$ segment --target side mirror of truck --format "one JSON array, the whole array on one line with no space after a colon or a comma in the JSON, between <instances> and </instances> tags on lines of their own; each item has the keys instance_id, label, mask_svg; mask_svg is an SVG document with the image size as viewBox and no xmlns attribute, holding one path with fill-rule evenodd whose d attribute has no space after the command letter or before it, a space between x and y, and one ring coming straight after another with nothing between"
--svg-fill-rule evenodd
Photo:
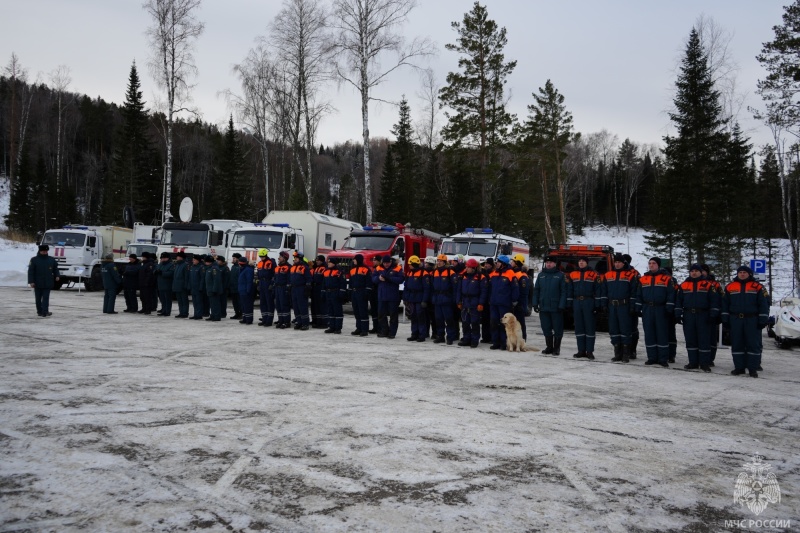
<instances>
[{"instance_id":1,"label":"side mirror of truck","mask_svg":"<svg viewBox=\"0 0 800 533\"><path fill-rule=\"evenodd\" d=\"M296 247L296 234L288 234L286 237L286 241L285 248L291 249L295 249Z\"/></svg>"}]
</instances>

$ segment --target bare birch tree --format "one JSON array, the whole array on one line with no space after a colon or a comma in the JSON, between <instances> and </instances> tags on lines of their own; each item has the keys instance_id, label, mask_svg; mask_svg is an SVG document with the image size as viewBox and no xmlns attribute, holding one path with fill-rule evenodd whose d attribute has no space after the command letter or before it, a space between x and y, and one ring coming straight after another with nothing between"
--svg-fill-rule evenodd
<instances>
[{"instance_id":1,"label":"bare birch tree","mask_svg":"<svg viewBox=\"0 0 800 533\"><path fill-rule=\"evenodd\" d=\"M391 73L403 66L414 66L412 60L432 53L433 49L428 39L415 39L407 47L398 29L407 22L408 14L416 5L416 0L334 0L331 24L335 32L333 50L337 59L336 72L342 81L354 87L361 94L364 182L364 191L366 206L366 222L372 221L373 209L370 169L369 101L378 99L372 95L373 89L386 80ZM379 61L390 53L395 55L387 64Z\"/></svg>"},{"instance_id":2,"label":"bare birch tree","mask_svg":"<svg viewBox=\"0 0 800 533\"><path fill-rule=\"evenodd\" d=\"M176 114L189 110L186 106L190 100L191 81L197 72L193 54L195 41L203 32L204 24L196 18L195 13L201 4L201 0L147 0L142 7L151 15L153 24L146 32L150 40L152 55L149 65L158 85L166 91L166 116L167 122L164 134L166 147L165 194L163 220L169 220L171 216L172 164L173 154L173 127Z\"/></svg>"},{"instance_id":3,"label":"bare birch tree","mask_svg":"<svg viewBox=\"0 0 800 533\"><path fill-rule=\"evenodd\" d=\"M312 159L315 143L315 135L320 119L330 108L327 104L318 100L318 89L321 83L330 77L330 50L325 36L327 12L318 0L284 0L283 7L271 25L271 41L283 66L291 81L293 112L294 121L292 134L294 155L303 181L309 210L313 208L313 192ZM300 143L301 135L305 143L306 161L304 166L300 160Z\"/></svg>"},{"instance_id":4,"label":"bare birch tree","mask_svg":"<svg viewBox=\"0 0 800 533\"><path fill-rule=\"evenodd\" d=\"M63 121L64 109L68 102L65 102L65 93L72 80L69 67L62 65L50 73L50 79L52 88L56 95L57 105L57 129L55 174L56 192L60 196L61 188L61 178L63 154Z\"/></svg>"},{"instance_id":5,"label":"bare birch tree","mask_svg":"<svg viewBox=\"0 0 800 533\"><path fill-rule=\"evenodd\" d=\"M731 129L736 122L736 118L743 107L746 95L739 90L738 83L738 74L740 66L731 53L730 46L734 36L732 32L727 30L708 15L702 14L696 19L695 28L700 38L701 45L706 53L708 68L715 88L720 94L720 103L722 107L724 116L727 120L727 127Z\"/></svg>"}]
</instances>

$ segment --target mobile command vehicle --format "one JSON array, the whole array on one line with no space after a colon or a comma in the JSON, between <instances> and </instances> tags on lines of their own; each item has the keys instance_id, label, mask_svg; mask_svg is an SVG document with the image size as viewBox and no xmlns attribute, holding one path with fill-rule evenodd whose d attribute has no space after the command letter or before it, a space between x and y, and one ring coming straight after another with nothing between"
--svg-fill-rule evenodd
<instances>
[{"instance_id":1,"label":"mobile command vehicle","mask_svg":"<svg viewBox=\"0 0 800 533\"><path fill-rule=\"evenodd\" d=\"M265 224L283 226L302 230L302 250L298 249L298 253L303 253L310 261L320 254L327 256L345 241L352 231L360 230L362 226L358 223L311 211L272 211L261 221Z\"/></svg>"},{"instance_id":2,"label":"mobile command vehicle","mask_svg":"<svg viewBox=\"0 0 800 533\"><path fill-rule=\"evenodd\" d=\"M436 255L442 240L442 235L425 229L416 229L408 225L397 224L393 226L389 225L373 224L351 232L349 237L341 249L329 255L339 267L347 267L358 253L364 257L364 265L371 266L373 257L389 255L396 259L398 264L403 265L405 273L409 271L407 260L409 256L416 255L422 259L430 255Z\"/></svg>"},{"instance_id":3,"label":"mobile command vehicle","mask_svg":"<svg viewBox=\"0 0 800 533\"><path fill-rule=\"evenodd\" d=\"M105 255L112 253L116 258L124 258L127 254L127 249L133 238L133 230L125 227L111 226L87 226L69 225L61 228L48 230L44 233L41 243L50 246L52 255L58 263L60 281L56 285L56 290L65 284L83 282L87 291L102 290L101 262Z\"/></svg>"},{"instance_id":4,"label":"mobile command vehicle","mask_svg":"<svg viewBox=\"0 0 800 533\"><path fill-rule=\"evenodd\" d=\"M494 259L501 255L506 255L510 257L520 254L524 257L524 263L530 272L533 266L530 262L530 247L527 242L522 239L497 233L490 228L466 228L464 232L445 237L442 241L441 253L447 255L449 261L455 259L460 255L466 260L473 258L480 263L490 257Z\"/></svg>"},{"instance_id":5,"label":"mobile command vehicle","mask_svg":"<svg viewBox=\"0 0 800 533\"><path fill-rule=\"evenodd\" d=\"M262 223L257 223L251 227L236 228L230 232L226 256L230 261L233 253L239 253L251 263L257 263L259 259L257 253L262 248L269 250L268 256L277 263L278 256L283 250L291 254L294 250L304 254L304 235L303 230L294 228L285 223L266 224Z\"/></svg>"}]
</instances>

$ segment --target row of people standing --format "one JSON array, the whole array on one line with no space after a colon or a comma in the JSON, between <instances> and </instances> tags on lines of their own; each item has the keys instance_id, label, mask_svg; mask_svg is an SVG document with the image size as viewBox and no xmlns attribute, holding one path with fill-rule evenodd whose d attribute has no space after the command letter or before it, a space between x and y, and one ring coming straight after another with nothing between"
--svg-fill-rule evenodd
<instances>
[{"instance_id":1,"label":"row of people standing","mask_svg":"<svg viewBox=\"0 0 800 533\"><path fill-rule=\"evenodd\" d=\"M666 367L675 362L675 324L682 324L689 361L684 368L688 370L700 369L708 373L714 365L720 322L730 326L734 376L747 372L757 378L762 350L760 330L767 326L769 308L769 295L762 285L754 279L752 271L746 266L738 267L736 278L723 288L711 275L706 265L692 264L688 279L678 284L667 269L661 268L661 260L656 257L649 259L647 272L641 276L630 264L630 258L616 253L613 269L601 275L590 268L588 257L579 258L578 269L564 273L558 269L555 257L545 257L545 267L539 275L534 286L534 311L540 314L542 328L547 344L544 352L558 355L563 329L563 313L569 304L573 310L578 351L573 357L593 359L597 312L607 310L610 339L615 353L612 361L626 363L635 358L635 347L638 337L638 319L642 318L647 356L645 364Z\"/></svg>"}]
</instances>

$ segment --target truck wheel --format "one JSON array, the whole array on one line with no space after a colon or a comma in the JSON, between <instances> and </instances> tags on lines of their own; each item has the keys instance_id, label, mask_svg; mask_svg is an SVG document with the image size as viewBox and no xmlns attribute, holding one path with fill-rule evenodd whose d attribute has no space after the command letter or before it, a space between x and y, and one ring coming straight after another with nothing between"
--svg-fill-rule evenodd
<instances>
[{"instance_id":1,"label":"truck wheel","mask_svg":"<svg viewBox=\"0 0 800 533\"><path fill-rule=\"evenodd\" d=\"M90 277L85 279L84 282L85 289L89 292L97 290L98 291L103 290L102 275L99 267L93 267Z\"/></svg>"}]
</instances>

